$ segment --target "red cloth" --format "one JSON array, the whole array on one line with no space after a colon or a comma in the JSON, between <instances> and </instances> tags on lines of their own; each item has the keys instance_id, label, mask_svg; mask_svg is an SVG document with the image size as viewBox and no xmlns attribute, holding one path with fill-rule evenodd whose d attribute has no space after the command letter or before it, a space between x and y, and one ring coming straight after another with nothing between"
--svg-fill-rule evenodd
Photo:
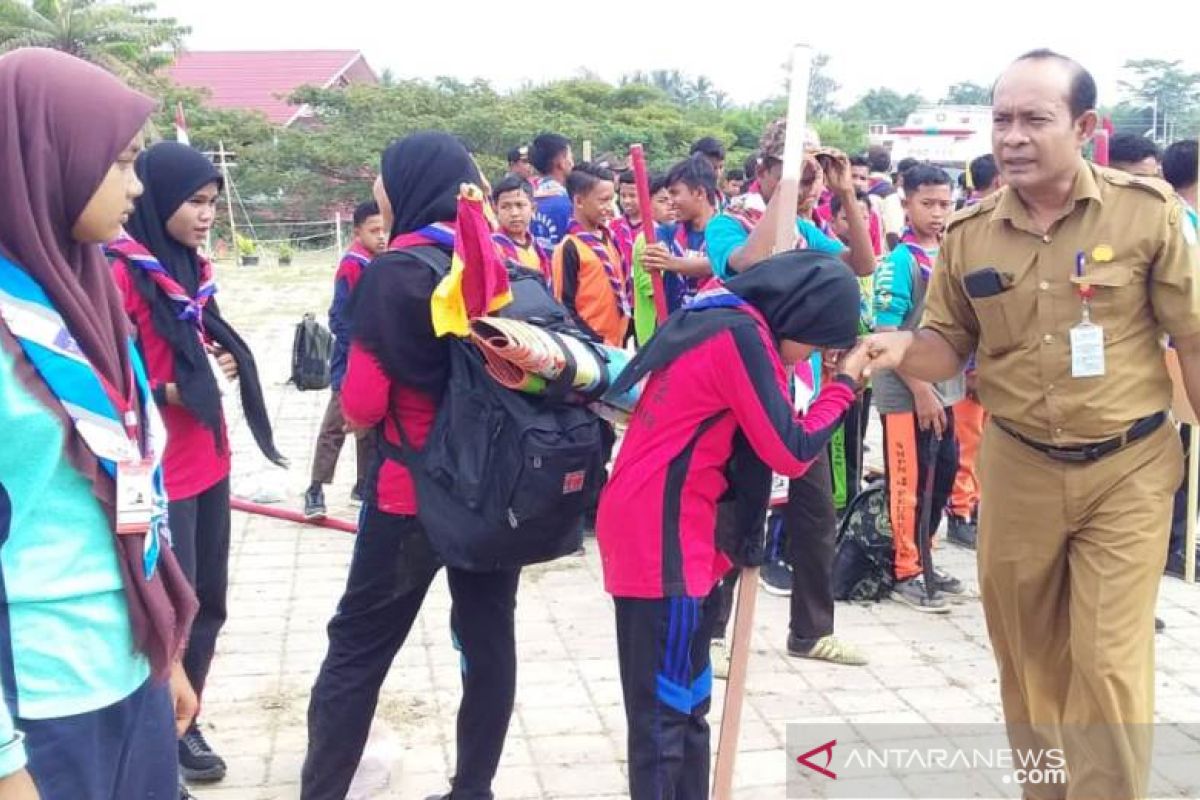
<instances>
[{"instance_id":1,"label":"red cloth","mask_svg":"<svg viewBox=\"0 0 1200 800\"><path fill-rule=\"evenodd\" d=\"M164 481L168 499L174 501L191 498L205 491L229 475L231 466L229 442L224 423L220 435L221 448L217 446L218 438L184 407L171 405L160 408L168 437L163 460ZM123 260L112 261L112 275L122 294L125 310L134 325L151 385L156 389L175 381L174 355L169 344L158 334L153 325L150 305L134 285Z\"/></svg>"},{"instance_id":2,"label":"red cloth","mask_svg":"<svg viewBox=\"0 0 1200 800\"><path fill-rule=\"evenodd\" d=\"M335 276L335 282L346 280L348 292L352 293L362 275L363 271L371 262L373 256L361 243L356 240L342 258Z\"/></svg>"},{"instance_id":3,"label":"red cloth","mask_svg":"<svg viewBox=\"0 0 1200 800\"><path fill-rule=\"evenodd\" d=\"M412 445L419 448L424 446L436 414L436 406L432 398L422 392L393 383L375 357L356 342L350 348L349 361L341 395L342 411L346 420L356 427L373 428L383 422L385 439L396 447L403 445L396 424L398 419ZM382 512L398 515L416 515L418 507L414 485L407 468L393 459L385 458L378 473L375 505Z\"/></svg>"},{"instance_id":4,"label":"red cloth","mask_svg":"<svg viewBox=\"0 0 1200 800\"><path fill-rule=\"evenodd\" d=\"M705 597L730 568L729 559L715 547L717 502L727 487L724 471L732 453L734 433L740 428L759 457L775 471L792 478L800 476L825 447L855 395L842 381L830 381L802 419L793 408L785 371L768 328L759 317L759 327L727 330L690 350L660 372L652 374L644 388L599 505L597 531L607 591L615 596L654 599L670 596ZM679 564L674 574L665 564Z\"/></svg>"}]
</instances>

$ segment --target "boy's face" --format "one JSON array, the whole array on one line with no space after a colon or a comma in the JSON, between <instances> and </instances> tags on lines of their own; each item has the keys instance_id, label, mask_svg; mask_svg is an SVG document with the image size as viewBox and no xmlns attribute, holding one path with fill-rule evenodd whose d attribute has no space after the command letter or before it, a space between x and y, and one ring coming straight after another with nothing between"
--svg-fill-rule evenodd
<instances>
[{"instance_id":1,"label":"boy's face","mask_svg":"<svg viewBox=\"0 0 1200 800\"><path fill-rule=\"evenodd\" d=\"M622 183L620 186L620 206L626 216L633 220L641 221L641 213L637 189L636 185Z\"/></svg>"},{"instance_id":2,"label":"boy's face","mask_svg":"<svg viewBox=\"0 0 1200 800\"><path fill-rule=\"evenodd\" d=\"M730 197L734 197L742 194L742 181L734 179L729 179L727 178L724 183L724 188L723 190L726 196Z\"/></svg>"},{"instance_id":3,"label":"boy's face","mask_svg":"<svg viewBox=\"0 0 1200 800\"><path fill-rule=\"evenodd\" d=\"M496 206L498 221L502 229L510 236L522 239L526 236L533 218L533 206L528 196L524 190L518 189L500 194Z\"/></svg>"},{"instance_id":4,"label":"boy's face","mask_svg":"<svg viewBox=\"0 0 1200 800\"><path fill-rule=\"evenodd\" d=\"M865 165L859 166L851 165L851 179L857 191L866 192L870 190L870 171L869 167Z\"/></svg>"},{"instance_id":5,"label":"boy's face","mask_svg":"<svg viewBox=\"0 0 1200 800\"><path fill-rule=\"evenodd\" d=\"M803 215L811 214L818 204L825 189L824 170L813 159L805 163L800 186L798 200L798 212Z\"/></svg>"},{"instance_id":6,"label":"boy's face","mask_svg":"<svg viewBox=\"0 0 1200 800\"><path fill-rule=\"evenodd\" d=\"M675 212L670 194L667 189L664 188L655 193L651 198L652 204L652 213L656 224L666 224L676 221Z\"/></svg>"},{"instance_id":7,"label":"boy's face","mask_svg":"<svg viewBox=\"0 0 1200 800\"><path fill-rule=\"evenodd\" d=\"M913 229L918 236L927 239L940 238L953 206L951 187L947 185L935 185L925 184L914 188L907 188L903 204Z\"/></svg>"},{"instance_id":8,"label":"boy's face","mask_svg":"<svg viewBox=\"0 0 1200 800\"><path fill-rule=\"evenodd\" d=\"M849 225L847 217L847 212L852 213L856 207L863 219L864 223L868 222L869 218L869 210L867 204L861 201L857 201L854 206L848 208L844 206L840 209L833 222L834 231L838 238L844 241L849 238Z\"/></svg>"},{"instance_id":9,"label":"boy's face","mask_svg":"<svg viewBox=\"0 0 1200 800\"><path fill-rule=\"evenodd\" d=\"M364 248L374 255L378 255L386 249L387 243L387 232L382 215L372 215L355 228L355 235Z\"/></svg>"},{"instance_id":10,"label":"boy's face","mask_svg":"<svg viewBox=\"0 0 1200 800\"><path fill-rule=\"evenodd\" d=\"M610 221L613 215L613 203L616 192L612 181L600 180L589 191L576 195L574 202L575 217L585 228L596 229Z\"/></svg>"},{"instance_id":11,"label":"boy's face","mask_svg":"<svg viewBox=\"0 0 1200 800\"><path fill-rule=\"evenodd\" d=\"M765 202L769 202L778 187L782 177L782 161L774 160L769 163L769 167L763 164L759 165L756 177L759 181L760 193Z\"/></svg>"},{"instance_id":12,"label":"boy's face","mask_svg":"<svg viewBox=\"0 0 1200 800\"><path fill-rule=\"evenodd\" d=\"M694 220L701 216L707 202L703 189L692 189L685 183L681 181L673 184L668 188L669 195L676 219L687 222Z\"/></svg>"}]
</instances>

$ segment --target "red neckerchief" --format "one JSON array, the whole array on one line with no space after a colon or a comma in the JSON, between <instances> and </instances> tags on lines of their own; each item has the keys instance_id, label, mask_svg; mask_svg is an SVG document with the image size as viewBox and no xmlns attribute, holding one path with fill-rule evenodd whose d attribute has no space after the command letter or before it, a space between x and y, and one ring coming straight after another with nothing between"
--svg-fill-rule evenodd
<instances>
[{"instance_id":1,"label":"red neckerchief","mask_svg":"<svg viewBox=\"0 0 1200 800\"><path fill-rule=\"evenodd\" d=\"M688 234L690 229L686 224L681 222L675 226L674 241L678 251L677 255L682 256L686 256L691 249L689 245ZM701 242L699 254L707 254L707 241L704 237Z\"/></svg>"},{"instance_id":2,"label":"red neckerchief","mask_svg":"<svg viewBox=\"0 0 1200 800\"><path fill-rule=\"evenodd\" d=\"M760 223L766 212L740 206L731 206L726 209L725 213L740 224L748 235Z\"/></svg>"},{"instance_id":3,"label":"red neckerchief","mask_svg":"<svg viewBox=\"0 0 1200 800\"><path fill-rule=\"evenodd\" d=\"M456 234L456 223L450 222L438 222L423 227L415 231L397 235L389 244L389 252L409 247L428 246L436 246L453 247Z\"/></svg>"},{"instance_id":4,"label":"red neckerchief","mask_svg":"<svg viewBox=\"0 0 1200 800\"><path fill-rule=\"evenodd\" d=\"M584 230L576 219L572 219L568 226L568 235L575 237L592 251L602 265L609 283L621 315L627 319L632 313L632 288L630 280L618 266L612 263L611 253L606 240L612 236L605 228L601 229L603 235L598 235Z\"/></svg>"},{"instance_id":5,"label":"red neckerchief","mask_svg":"<svg viewBox=\"0 0 1200 800\"><path fill-rule=\"evenodd\" d=\"M545 251L531 234L527 234L529 243L525 245L519 244L504 232L495 232L492 237L495 244L499 247L504 258L524 264L520 257L520 251L533 251L536 255L543 277L549 282L552 277L552 265L551 260Z\"/></svg>"},{"instance_id":6,"label":"red neckerchief","mask_svg":"<svg viewBox=\"0 0 1200 800\"><path fill-rule=\"evenodd\" d=\"M140 243L123 233L120 237L107 245L106 250L119 256L131 267L139 269L148 274L160 290L178 306L178 319L191 321L199 330L203 332L203 310L216 291L212 266L207 260L197 255L197 264L199 272L198 292L193 296L165 269L154 255Z\"/></svg>"},{"instance_id":7,"label":"red neckerchief","mask_svg":"<svg viewBox=\"0 0 1200 800\"><path fill-rule=\"evenodd\" d=\"M634 242L645 226L640 222L634 226L627 217L622 216L613 221L609 227L617 247L622 256L624 268L628 269L632 262L632 254Z\"/></svg>"},{"instance_id":8,"label":"red neckerchief","mask_svg":"<svg viewBox=\"0 0 1200 800\"><path fill-rule=\"evenodd\" d=\"M925 248L919 244L914 233L911 228L905 228L901 237L901 243L907 246L909 251L917 262L921 270L923 277L928 281L932 274L934 264Z\"/></svg>"}]
</instances>

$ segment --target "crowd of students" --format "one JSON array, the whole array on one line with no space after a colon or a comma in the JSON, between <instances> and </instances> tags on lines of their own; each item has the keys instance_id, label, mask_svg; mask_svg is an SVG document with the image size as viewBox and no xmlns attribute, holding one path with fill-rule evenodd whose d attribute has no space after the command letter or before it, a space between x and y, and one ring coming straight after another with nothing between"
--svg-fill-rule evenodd
<instances>
[{"instance_id":1,"label":"crowd of students","mask_svg":"<svg viewBox=\"0 0 1200 800\"><path fill-rule=\"evenodd\" d=\"M880 147L852 157L809 143L795 209L781 210L785 124L772 123L745 169L725 171L725 147L708 137L650 183L650 208L641 207L633 174L615 157L577 164L568 138L546 133L509 152L509 173L491 191L496 251L511 265L540 275L583 336L638 352L613 391L646 381L594 516L606 590L612 595L627 719L630 791L634 800L707 796L711 686L728 668L724 637L738 565L765 524L771 471L790 480L786 500L770 529L762 578L769 592L791 595L787 653L847 665L865 665L868 655L834 636L833 562L839 516L864 483L863 441L872 404L883 422L883 469L894 553L891 597L922 612L944 613L965 594L961 580L922 564L918 529L923 510L947 522L950 541L973 548L980 496L974 464L984 420L970 365L954 379L935 384L880 370L865 388L861 333L915 328L949 216L1000 188L992 157L974 159L956 199L952 176L932 163L892 163ZM0 238L0 419L16 443L0 452L0 565L5 613L0 639L0 798L189 797L185 782L220 781L227 769L195 721L227 608L231 450L221 396L237 387L250 430L265 456L280 465L251 350L220 313L212 267L201 253L224 186L210 159L183 144L142 142L153 102L98 69L52 51L26 50L0 58L0 154L7 166ZM419 521L413 480L398 453L425 443L448 378L446 343L435 335L429 303L437 281L426 260L451 262L459 186L485 183L473 159L455 136L428 131L398 140L384 151L373 197L354 212L354 242L338 266L331 309L333 390L316 446L304 513L319 518L343 442L353 434L359 453L353 497L364 505L346 588L328 628L329 647L311 694L302 794L306 800L344 798L363 752L383 681L441 566ZM448 570L453 641L463 656L456 767L448 799L489 799L517 693L515 608L520 570ZM1110 151L1114 167L1169 180L1196 219L1196 142L1178 142L1163 152L1145 139L1117 136ZM1182 573L1185 503L1178 496L1167 571ZM925 510L917 487L933 472L933 507ZM782 221L795 248L775 254Z\"/></svg>"}]
</instances>

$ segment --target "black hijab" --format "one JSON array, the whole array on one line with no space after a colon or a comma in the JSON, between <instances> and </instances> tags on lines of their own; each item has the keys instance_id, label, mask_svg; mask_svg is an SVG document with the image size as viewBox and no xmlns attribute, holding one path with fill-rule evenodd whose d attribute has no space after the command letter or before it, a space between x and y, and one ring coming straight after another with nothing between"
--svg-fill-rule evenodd
<instances>
[{"instance_id":1,"label":"black hijab","mask_svg":"<svg viewBox=\"0 0 1200 800\"><path fill-rule=\"evenodd\" d=\"M161 142L141 153L134 167L145 188L126 227L130 236L143 245L191 296L195 296L202 276L197 251L180 243L166 230L168 220L198 191L212 182L223 188L222 176L207 157L190 147L174 142ZM222 435L223 416L220 390L193 322L179 319L177 305L161 290L147 271L130 267L131 280L150 306L153 328L170 346L174 357L175 379L184 407L212 432L220 448L224 443ZM214 300L207 302L203 317L205 331L219 346L231 354L238 365L241 400L249 427L263 455L280 466L287 462L276 449L254 358L248 346L222 317Z\"/></svg>"},{"instance_id":2,"label":"black hijab","mask_svg":"<svg viewBox=\"0 0 1200 800\"><path fill-rule=\"evenodd\" d=\"M758 325L757 320L736 307L743 301L759 311L777 340L785 339L818 347L842 349L852 347L857 340L860 290L856 277L837 256L809 250L797 250L779 254L757 264L726 282L724 287L735 297L715 298L711 303L699 300L695 306L677 310L634 358L609 391L615 395L625 393L648 374L666 367L682 354L721 332L735 327Z\"/></svg>"},{"instance_id":3,"label":"black hijab","mask_svg":"<svg viewBox=\"0 0 1200 800\"><path fill-rule=\"evenodd\" d=\"M353 304L353 339L375 355L391 379L439 398L446 379L448 360L445 344L434 335L429 301L439 279L428 266L403 249L387 252L374 261L356 288ZM391 238L416 231L432 223L451 223L456 219L458 193L461 183L480 183L479 172L465 147L451 135L439 132L420 132L394 142L383 152L381 178L393 215ZM451 249L440 245L431 256L449 262Z\"/></svg>"}]
</instances>

